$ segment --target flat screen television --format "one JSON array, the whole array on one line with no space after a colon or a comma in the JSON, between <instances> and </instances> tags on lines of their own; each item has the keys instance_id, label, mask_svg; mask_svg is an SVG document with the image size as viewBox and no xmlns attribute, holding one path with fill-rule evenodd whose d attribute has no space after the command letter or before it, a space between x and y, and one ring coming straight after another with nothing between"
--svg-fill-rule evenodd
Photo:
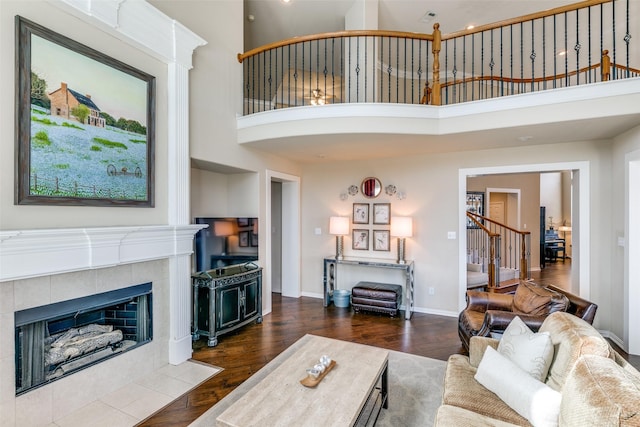
<instances>
[{"instance_id":1,"label":"flat screen television","mask_svg":"<svg viewBox=\"0 0 640 427\"><path fill-rule=\"evenodd\" d=\"M195 269L199 272L258 260L258 218L244 217L198 217L193 220L197 224L206 224L210 226L200 230L196 233L194 241Z\"/></svg>"}]
</instances>

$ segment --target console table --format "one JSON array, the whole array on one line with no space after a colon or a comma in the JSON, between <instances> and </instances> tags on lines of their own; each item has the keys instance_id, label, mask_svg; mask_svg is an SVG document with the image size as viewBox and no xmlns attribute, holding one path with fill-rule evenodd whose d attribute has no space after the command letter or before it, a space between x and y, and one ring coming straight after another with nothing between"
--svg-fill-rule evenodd
<instances>
[{"instance_id":1,"label":"console table","mask_svg":"<svg viewBox=\"0 0 640 427\"><path fill-rule=\"evenodd\" d=\"M344 259L338 260L334 256L324 258L324 274L323 278L324 290L324 307L328 306L337 283L337 274L339 265L349 265L390 269L403 271L405 277L404 284L403 296L405 315L405 319L409 320L412 316L414 304L414 262L408 259L405 264L399 264L393 260L366 258L345 257Z\"/></svg>"}]
</instances>

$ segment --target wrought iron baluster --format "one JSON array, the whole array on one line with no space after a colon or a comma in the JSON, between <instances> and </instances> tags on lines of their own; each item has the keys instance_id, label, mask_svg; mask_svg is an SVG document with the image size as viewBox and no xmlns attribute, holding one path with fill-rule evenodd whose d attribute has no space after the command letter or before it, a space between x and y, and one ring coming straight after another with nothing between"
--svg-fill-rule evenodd
<instances>
[{"instance_id":1,"label":"wrought iron baluster","mask_svg":"<svg viewBox=\"0 0 640 427\"><path fill-rule=\"evenodd\" d=\"M553 39L554 44L553 53L554 63L553 70L554 70L553 77L554 75L553 84L553 88L557 88L557 32L557 22L556 15L554 15L553 18L553 27L554 41Z\"/></svg>"},{"instance_id":2,"label":"wrought iron baluster","mask_svg":"<svg viewBox=\"0 0 640 427\"><path fill-rule=\"evenodd\" d=\"M542 86L543 90L547 90L546 71L546 34L547 36L546 29L546 17L542 19L542 59L543 63L542 68Z\"/></svg>"},{"instance_id":3,"label":"wrought iron baluster","mask_svg":"<svg viewBox=\"0 0 640 427\"><path fill-rule=\"evenodd\" d=\"M591 27L592 23L591 16L591 7L587 8L588 16L588 25L587 23L588 31L588 69L590 70L587 75L588 79L587 83L593 83L593 74L591 70L592 64L592 36Z\"/></svg>"},{"instance_id":4,"label":"wrought iron baluster","mask_svg":"<svg viewBox=\"0 0 640 427\"><path fill-rule=\"evenodd\" d=\"M388 49L388 65L387 69L388 79L388 101L390 104L391 100L391 74L392 70L391 63L391 37L389 37L388 42L389 40Z\"/></svg>"},{"instance_id":5,"label":"wrought iron baluster","mask_svg":"<svg viewBox=\"0 0 640 427\"><path fill-rule=\"evenodd\" d=\"M356 40L356 94L356 101L354 102L359 102L360 100L359 96L360 82L360 37L357 37Z\"/></svg>"},{"instance_id":6,"label":"wrought iron baluster","mask_svg":"<svg viewBox=\"0 0 640 427\"><path fill-rule=\"evenodd\" d=\"M580 36L579 31L579 10L576 10L576 43L574 47L574 49L576 52L576 85L580 85L580 73L577 71L580 70L579 61L581 46L579 39Z\"/></svg>"},{"instance_id":7,"label":"wrought iron baluster","mask_svg":"<svg viewBox=\"0 0 640 427\"><path fill-rule=\"evenodd\" d=\"M400 102L399 101L399 38L396 37L396 89L396 103Z\"/></svg>"},{"instance_id":8,"label":"wrought iron baluster","mask_svg":"<svg viewBox=\"0 0 640 427\"><path fill-rule=\"evenodd\" d=\"M565 87L568 87L570 84L568 72L568 14L566 11L564 14L564 53L565 71L564 69L565 75Z\"/></svg>"},{"instance_id":9,"label":"wrought iron baluster","mask_svg":"<svg viewBox=\"0 0 640 427\"><path fill-rule=\"evenodd\" d=\"M535 27L533 19L531 22L531 52L530 56L531 62L531 92L535 91L535 85L534 87L535 77L535 60L536 56L535 49Z\"/></svg>"},{"instance_id":10,"label":"wrought iron baluster","mask_svg":"<svg viewBox=\"0 0 640 427\"><path fill-rule=\"evenodd\" d=\"M626 33L624 39L626 46L626 73L625 77L627 78L631 77L630 74L630 42L631 38L630 29L630 0L626 0Z\"/></svg>"},{"instance_id":11,"label":"wrought iron baluster","mask_svg":"<svg viewBox=\"0 0 640 427\"><path fill-rule=\"evenodd\" d=\"M366 35L364 38L365 45L364 48L365 52L364 55L364 102L367 102L367 79L368 75L367 71L368 49L368 38Z\"/></svg>"},{"instance_id":12,"label":"wrought iron baluster","mask_svg":"<svg viewBox=\"0 0 640 427\"><path fill-rule=\"evenodd\" d=\"M616 48L616 14L615 1L611 2L612 8L612 41L613 57L611 73L611 79L616 80L618 75L617 71Z\"/></svg>"},{"instance_id":13,"label":"wrought iron baluster","mask_svg":"<svg viewBox=\"0 0 640 427\"><path fill-rule=\"evenodd\" d=\"M467 102L467 94L466 73L466 36L462 36L462 48L463 62L462 79L463 89L462 94L462 98L463 102Z\"/></svg>"}]
</instances>

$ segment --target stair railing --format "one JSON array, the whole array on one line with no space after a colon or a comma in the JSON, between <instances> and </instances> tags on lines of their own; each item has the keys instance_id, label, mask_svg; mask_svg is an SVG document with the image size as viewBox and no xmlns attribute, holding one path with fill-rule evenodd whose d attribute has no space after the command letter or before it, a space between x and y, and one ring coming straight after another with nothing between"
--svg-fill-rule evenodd
<instances>
[{"instance_id":1,"label":"stair railing","mask_svg":"<svg viewBox=\"0 0 640 427\"><path fill-rule=\"evenodd\" d=\"M467 252L468 262L486 265L486 271L488 275L488 290L500 288L501 284L500 268L518 271L517 278L523 280L531 279L530 260L531 235L529 231L521 231L495 221L491 219L471 212L467 212L468 223L467 232Z\"/></svg>"},{"instance_id":2,"label":"stair railing","mask_svg":"<svg viewBox=\"0 0 640 427\"><path fill-rule=\"evenodd\" d=\"M390 103L444 105L587 84L604 81L640 77L640 70L630 66L638 61L637 49L632 45L632 17L640 14L640 2L628 0L584 0L575 3L474 28L443 34L438 23L434 24L432 34L379 30L351 30L296 37L265 45L237 55L238 61L243 64L243 115L284 108L345 103Z\"/></svg>"}]
</instances>

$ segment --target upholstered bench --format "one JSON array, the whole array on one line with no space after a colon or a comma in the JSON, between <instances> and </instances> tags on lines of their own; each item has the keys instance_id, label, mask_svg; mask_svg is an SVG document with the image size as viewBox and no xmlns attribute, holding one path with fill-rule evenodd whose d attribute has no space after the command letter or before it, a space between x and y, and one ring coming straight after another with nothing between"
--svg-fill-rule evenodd
<instances>
[{"instance_id":1,"label":"upholstered bench","mask_svg":"<svg viewBox=\"0 0 640 427\"><path fill-rule=\"evenodd\" d=\"M370 282L363 282L358 283L352 290L351 297L351 303L355 312L359 312L360 310L367 311L390 314L392 316L397 316L402 299L402 286L393 284Z\"/></svg>"}]
</instances>

